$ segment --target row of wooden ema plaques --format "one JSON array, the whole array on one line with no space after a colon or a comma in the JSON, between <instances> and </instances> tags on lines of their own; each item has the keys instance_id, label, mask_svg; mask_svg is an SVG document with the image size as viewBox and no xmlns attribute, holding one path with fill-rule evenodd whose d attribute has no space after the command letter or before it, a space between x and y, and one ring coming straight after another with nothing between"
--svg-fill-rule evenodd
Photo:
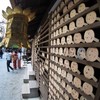
<instances>
[{"instance_id":1,"label":"row of wooden ema plaques","mask_svg":"<svg viewBox=\"0 0 100 100\"><path fill-rule=\"evenodd\" d=\"M84 2L84 0L64 0L60 2L56 8L51 14L50 18L41 26L40 32L38 36L36 36L35 43L35 54L37 58L36 63L36 68L40 70L39 74L41 78L42 74L44 79L43 82L45 88L45 86L48 88L47 93L47 98L44 98L44 100L99 100L100 98L99 94L100 84L99 80L100 66L99 49L100 51L100 43L99 41L100 37L97 36L98 32L94 29L99 29L100 25L100 21L99 14L97 13L99 9L99 4L98 2L93 5L86 7L86 2L93 2L90 0ZM45 97L44 93L43 96ZM41 92L42 93L43 89Z\"/></svg>"}]
</instances>

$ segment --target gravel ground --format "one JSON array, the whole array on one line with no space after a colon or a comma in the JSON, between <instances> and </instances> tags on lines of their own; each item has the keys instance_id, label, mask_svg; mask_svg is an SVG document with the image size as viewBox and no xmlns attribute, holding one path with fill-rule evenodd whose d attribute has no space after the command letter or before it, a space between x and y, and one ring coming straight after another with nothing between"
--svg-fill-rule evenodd
<instances>
[{"instance_id":1,"label":"gravel ground","mask_svg":"<svg viewBox=\"0 0 100 100\"><path fill-rule=\"evenodd\" d=\"M13 71L7 72L6 62L5 55L2 60L1 58L0 61L0 100L23 100L21 94L23 81L23 77L25 73L26 68L24 66L22 69L18 69L15 71Z\"/></svg>"}]
</instances>

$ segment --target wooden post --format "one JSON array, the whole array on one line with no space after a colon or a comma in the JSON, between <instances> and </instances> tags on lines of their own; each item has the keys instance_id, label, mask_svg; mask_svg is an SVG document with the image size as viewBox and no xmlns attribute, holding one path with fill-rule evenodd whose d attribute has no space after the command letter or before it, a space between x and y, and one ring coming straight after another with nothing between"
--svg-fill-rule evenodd
<instances>
[{"instance_id":1,"label":"wooden post","mask_svg":"<svg viewBox=\"0 0 100 100\"><path fill-rule=\"evenodd\" d=\"M96 92L95 99L93 100L100 100L100 78L99 80L99 84Z\"/></svg>"}]
</instances>

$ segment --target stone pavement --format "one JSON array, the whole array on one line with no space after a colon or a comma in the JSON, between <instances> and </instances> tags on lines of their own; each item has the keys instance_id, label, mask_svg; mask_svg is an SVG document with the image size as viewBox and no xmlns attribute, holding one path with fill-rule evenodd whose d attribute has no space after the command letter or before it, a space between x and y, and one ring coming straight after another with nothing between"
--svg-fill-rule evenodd
<instances>
[{"instance_id":1,"label":"stone pavement","mask_svg":"<svg viewBox=\"0 0 100 100\"><path fill-rule=\"evenodd\" d=\"M26 68L24 66L22 69L18 69L15 71L13 71L7 72L6 61L6 59L4 58L2 59L0 59L0 100L22 100L22 94L21 93L22 89L23 77L25 73Z\"/></svg>"},{"instance_id":2,"label":"stone pavement","mask_svg":"<svg viewBox=\"0 0 100 100\"><path fill-rule=\"evenodd\" d=\"M13 71L7 72L6 62L5 55L4 53L3 58L4 59L0 59L0 100L40 100L39 96L38 98L23 99L22 96L22 92L23 80L27 71L28 68L29 70L28 66L29 68L29 65L32 70L31 65L32 64L24 64L22 61L22 66L24 66L20 69L18 69ZM34 83L33 85L35 85ZM11 65L12 67L12 64Z\"/></svg>"}]
</instances>

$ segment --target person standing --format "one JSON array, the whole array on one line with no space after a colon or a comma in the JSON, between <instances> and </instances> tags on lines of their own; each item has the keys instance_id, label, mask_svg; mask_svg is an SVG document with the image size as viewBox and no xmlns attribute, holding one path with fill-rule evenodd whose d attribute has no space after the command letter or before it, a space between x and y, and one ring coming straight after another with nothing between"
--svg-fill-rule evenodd
<instances>
[{"instance_id":1,"label":"person standing","mask_svg":"<svg viewBox=\"0 0 100 100\"><path fill-rule=\"evenodd\" d=\"M11 59L11 54L9 50L7 50L6 54L7 66L7 71L10 72L9 67L12 71L13 69L10 65L11 61L12 57Z\"/></svg>"},{"instance_id":2,"label":"person standing","mask_svg":"<svg viewBox=\"0 0 100 100\"><path fill-rule=\"evenodd\" d=\"M13 66L16 71L17 68L17 62L18 56L16 50L15 53L13 55Z\"/></svg>"},{"instance_id":3,"label":"person standing","mask_svg":"<svg viewBox=\"0 0 100 100\"><path fill-rule=\"evenodd\" d=\"M18 54L18 67L20 70L21 66L21 54L20 49L17 54Z\"/></svg>"},{"instance_id":4,"label":"person standing","mask_svg":"<svg viewBox=\"0 0 100 100\"><path fill-rule=\"evenodd\" d=\"M2 49L0 49L0 56L2 60L3 53Z\"/></svg>"}]
</instances>

